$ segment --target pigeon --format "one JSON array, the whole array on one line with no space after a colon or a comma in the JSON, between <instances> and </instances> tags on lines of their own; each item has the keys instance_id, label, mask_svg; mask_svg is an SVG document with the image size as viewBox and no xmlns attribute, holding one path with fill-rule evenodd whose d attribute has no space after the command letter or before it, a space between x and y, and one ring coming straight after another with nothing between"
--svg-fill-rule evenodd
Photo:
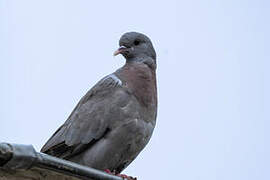
<instances>
[{"instance_id":1,"label":"pigeon","mask_svg":"<svg viewBox=\"0 0 270 180\"><path fill-rule=\"evenodd\" d=\"M87 166L93 168L104 171L108 170L117 174L124 170L139 154L150 140L156 123L157 111L157 96L156 73L156 53L150 39L146 35L136 32L127 32L119 39L119 47L114 53L115 56L119 54L123 55L126 60L125 65L111 74L103 78L84 95L63 125L55 132L42 148L41 152Z\"/></svg>"}]
</instances>

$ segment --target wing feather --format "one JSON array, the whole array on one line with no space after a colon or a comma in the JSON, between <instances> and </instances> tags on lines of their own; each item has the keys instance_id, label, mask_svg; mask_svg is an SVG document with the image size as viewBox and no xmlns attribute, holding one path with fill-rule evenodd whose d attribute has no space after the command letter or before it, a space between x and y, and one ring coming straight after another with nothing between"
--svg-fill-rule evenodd
<instances>
[{"instance_id":1,"label":"wing feather","mask_svg":"<svg viewBox=\"0 0 270 180\"><path fill-rule=\"evenodd\" d=\"M63 158L67 158L72 156L82 151L92 145L96 141L104 136L109 127L110 122L109 117L104 115L105 114L115 107L110 103L115 92L122 88L122 82L116 75L112 74L107 76L98 82L93 88L89 90L86 94L79 102L66 121L53 135L42 148L41 151L42 152L55 156Z\"/></svg>"}]
</instances>

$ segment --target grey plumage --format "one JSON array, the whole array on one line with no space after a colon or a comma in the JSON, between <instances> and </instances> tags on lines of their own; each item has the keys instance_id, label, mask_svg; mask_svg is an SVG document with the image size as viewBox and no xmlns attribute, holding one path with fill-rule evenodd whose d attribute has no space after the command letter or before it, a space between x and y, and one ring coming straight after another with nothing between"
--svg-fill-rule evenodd
<instances>
[{"instance_id":1,"label":"grey plumage","mask_svg":"<svg viewBox=\"0 0 270 180\"><path fill-rule=\"evenodd\" d=\"M101 170L108 169L119 173L132 162L149 141L156 123L157 107L156 73L155 75L156 65L156 54L152 44L149 38L141 33L130 32L123 35L119 42L120 47L114 54L122 54L126 59L126 64L121 68L112 74L107 76L101 80L91 89L87 93L80 101L66 121L51 137L41 150L42 152Z\"/></svg>"}]
</instances>

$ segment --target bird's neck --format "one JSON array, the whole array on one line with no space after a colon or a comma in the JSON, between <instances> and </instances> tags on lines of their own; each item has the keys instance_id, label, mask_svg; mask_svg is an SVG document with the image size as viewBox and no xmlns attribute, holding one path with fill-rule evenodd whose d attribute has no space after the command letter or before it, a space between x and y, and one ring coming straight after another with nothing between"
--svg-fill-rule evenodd
<instances>
[{"instance_id":1,"label":"bird's neck","mask_svg":"<svg viewBox=\"0 0 270 180\"><path fill-rule=\"evenodd\" d=\"M148 66L153 70L155 71L156 69L156 60L155 60L148 56L140 55L141 56L137 56L132 58L127 58L126 60L126 64L142 63L146 64Z\"/></svg>"}]
</instances>

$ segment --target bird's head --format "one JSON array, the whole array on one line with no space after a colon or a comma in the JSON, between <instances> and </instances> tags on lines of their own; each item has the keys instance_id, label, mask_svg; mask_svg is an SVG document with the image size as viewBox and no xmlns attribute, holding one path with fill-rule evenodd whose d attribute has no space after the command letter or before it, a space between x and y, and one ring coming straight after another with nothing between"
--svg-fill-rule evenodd
<instances>
[{"instance_id":1,"label":"bird's head","mask_svg":"<svg viewBox=\"0 0 270 180\"><path fill-rule=\"evenodd\" d=\"M152 59L153 62L152 63L156 64L156 53L154 49L150 39L145 35L140 33L134 32L128 32L123 35L122 36L119 41L119 45L120 47L114 52L114 56L121 54L125 57L127 61L143 61L146 59Z\"/></svg>"}]
</instances>

